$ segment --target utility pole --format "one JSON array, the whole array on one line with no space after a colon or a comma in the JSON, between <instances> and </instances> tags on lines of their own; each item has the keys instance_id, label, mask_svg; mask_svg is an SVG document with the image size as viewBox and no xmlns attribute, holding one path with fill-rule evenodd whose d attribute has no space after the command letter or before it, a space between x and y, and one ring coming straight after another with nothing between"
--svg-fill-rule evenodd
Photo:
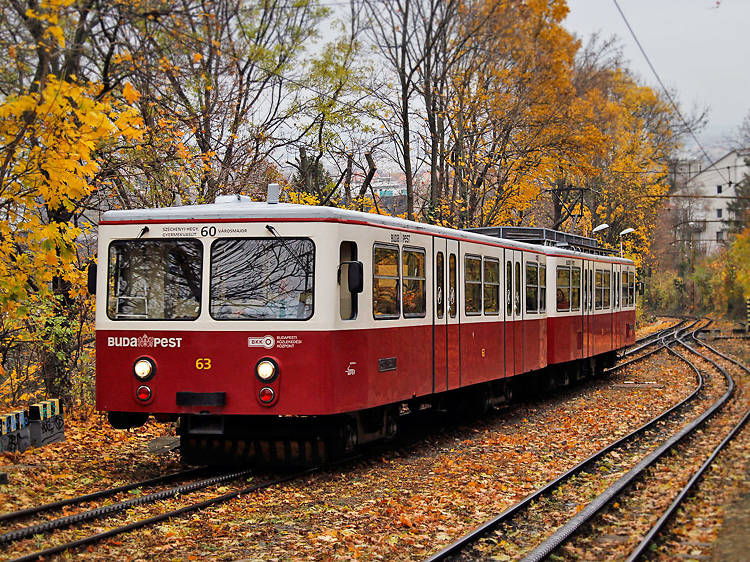
<instances>
[{"instance_id":1,"label":"utility pole","mask_svg":"<svg viewBox=\"0 0 750 562\"><path fill-rule=\"evenodd\" d=\"M578 187L569 184L565 185L564 180L557 180L557 184L554 188L545 190L553 195L553 220L554 222L553 229L557 230L569 218L573 218L573 230L575 231L578 221L583 215L584 193L590 188ZM574 194L571 196L563 197L567 194Z\"/></svg>"}]
</instances>

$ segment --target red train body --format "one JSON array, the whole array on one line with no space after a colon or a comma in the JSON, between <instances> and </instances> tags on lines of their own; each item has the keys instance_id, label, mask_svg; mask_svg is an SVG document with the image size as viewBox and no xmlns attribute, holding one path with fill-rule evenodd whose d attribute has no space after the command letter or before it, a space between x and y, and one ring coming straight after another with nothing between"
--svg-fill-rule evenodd
<instances>
[{"instance_id":1,"label":"red train body","mask_svg":"<svg viewBox=\"0 0 750 562\"><path fill-rule=\"evenodd\" d=\"M212 205L106 212L99 228L99 274L97 278L97 408L109 412L113 426L137 426L152 414L163 420L180 417L184 448L199 456L207 443L232 439L252 457L310 457L320 454L327 435L344 436L345 446L392 434L405 404L413 408L508 393L510 382L523 384L542 369L572 374L611 362L615 350L634 342L635 282L633 262L604 254L589 239L538 229L481 229L469 233L392 218L329 208L251 202L231 196ZM538 243L527 243L505 237L536 236Z\"/></svg>"}]
</instances>

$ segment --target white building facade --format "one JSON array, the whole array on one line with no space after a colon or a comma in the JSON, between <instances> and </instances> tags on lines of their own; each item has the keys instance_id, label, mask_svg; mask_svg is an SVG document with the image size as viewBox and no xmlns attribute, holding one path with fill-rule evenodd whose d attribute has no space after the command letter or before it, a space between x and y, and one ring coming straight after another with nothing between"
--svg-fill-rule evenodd
<instances>
[{"instance_id":1,"label":"white building facade","mask_svg":"<svg viewBox=\"0 0 750 562\"><path fill-rule=\"evenodd\" d=\"M750 148L731 151L688 179L684 188L677 190L673 207L676 211L678 220L675 225L675 234L683 242L690 243L694 249L707 254L715 253L727 243L729 230L736 219L728 206L736 197L736 187L750 172L750 168L746 162L750 157Z\"/></svg>"}]
</instances>

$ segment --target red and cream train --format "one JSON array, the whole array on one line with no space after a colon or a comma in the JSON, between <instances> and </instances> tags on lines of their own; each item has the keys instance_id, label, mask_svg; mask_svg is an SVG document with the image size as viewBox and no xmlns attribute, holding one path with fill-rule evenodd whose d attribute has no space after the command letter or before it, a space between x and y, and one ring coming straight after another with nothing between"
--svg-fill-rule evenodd
<instances>
[{"instance_id":1,"label":"red and cream train","mask_svg":"<svg viewBox=\"0 0 750 562\"><path fill-rule=\"evenodd\" d=\"M634 342L635 306L635 270L632 261L606 254L590 239L543 229L505 227L462 231L334 208L251 202L244 197L226 196L209 205L105 212L99 227L97 294L97 405L117 428L136 427L153 414L159 420L179 420L183 456L201 462L226 456L269 462L309 462L365 442L393 435L403 412L431 406L483 405L510 394L514 386L535 384L541 377L564 379L612 364L616 350Z\"/></svg>"}]
</instances>

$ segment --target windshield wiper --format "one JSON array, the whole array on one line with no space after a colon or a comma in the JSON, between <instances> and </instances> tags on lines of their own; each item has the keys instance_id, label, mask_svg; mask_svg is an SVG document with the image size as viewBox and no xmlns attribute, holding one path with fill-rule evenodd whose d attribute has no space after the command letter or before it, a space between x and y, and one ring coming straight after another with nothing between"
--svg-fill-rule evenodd
<instances>
[{"instance_id":1,"label":"windshield wiper","mask_svg":"<svg viewBox=\"0 0 750 562\"><path fill-rule=\"evenodd\" d=\"M274 227L270 225L266 225L265 227L274 237L280 241L282 245L285 249L295 260L302 269L306 275L310 275L310 272L306 266L297 254L290 249L287 245L285 239L280 236Z\"/></svg>"}]
</instances>

